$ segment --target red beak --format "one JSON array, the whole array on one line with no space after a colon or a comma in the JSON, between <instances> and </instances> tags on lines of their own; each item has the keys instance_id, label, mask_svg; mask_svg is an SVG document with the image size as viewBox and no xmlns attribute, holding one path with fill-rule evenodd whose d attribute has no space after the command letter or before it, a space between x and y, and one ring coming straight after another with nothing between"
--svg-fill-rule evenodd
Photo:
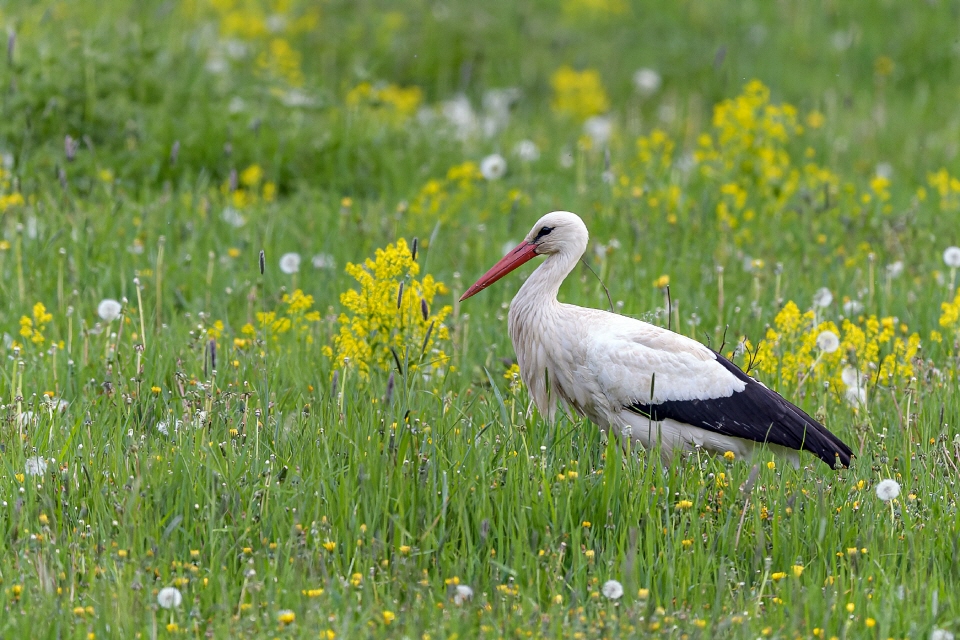
<instances>
[{"instance_id":1,"label":"red beak","mask_svg":"<svg viewBox=\"0 0 960 640\"><path fill-rule=\"evenodd\" d=\"M524 241L509 252L462 295L460 301L466 300L494 283L506 275L536 256L536 244Z\"/></svg>"}]
</instances>

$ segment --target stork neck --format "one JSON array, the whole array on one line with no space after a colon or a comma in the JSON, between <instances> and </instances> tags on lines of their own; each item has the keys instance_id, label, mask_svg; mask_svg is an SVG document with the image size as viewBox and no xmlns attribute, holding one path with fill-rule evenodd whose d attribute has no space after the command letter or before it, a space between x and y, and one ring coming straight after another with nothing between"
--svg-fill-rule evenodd
<instances>
[{"instance_id":1,"label":"stork neck","mask_svg":"<svg viewBox=\"0 0 960 640\"><path fill-rule=\"evenodd\" d=\"M528 305L543 305L549 303L556 303L559 287L575 266L579 256L564 252L548 255L544 261L523 284L512 302L514 306L524 307Z\"/></svg>"}]
</instances>

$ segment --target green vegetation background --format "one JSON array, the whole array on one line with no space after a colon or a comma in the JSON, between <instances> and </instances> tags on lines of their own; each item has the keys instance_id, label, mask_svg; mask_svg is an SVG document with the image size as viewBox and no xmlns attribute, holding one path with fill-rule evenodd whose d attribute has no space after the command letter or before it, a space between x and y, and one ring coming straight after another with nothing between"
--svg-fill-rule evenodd
<instances>
[{"instance_id":1,"label":"green vegetation background","mask_svg":"<svg viewBox=\"0 0 960 640\"><path fill-rule=\"evenodd\" d=\"M4 333L0 470L0 635L7 637L622 637L938 637L960 628L956 356L959 303L943 250L958 243L958 2L648 2L575 0L498 3L196 0L180 2L0 2L7 43L0 66L0 333ZM852 469L836 473L807 457L798 471L765 457L753 464L692 454L663 471L655 455L624 450L579 419L545 425L512 375L504 308L521 280L514 276L460 307L454 299L544 212L576 210L592 229L589 260L605 280L618 311L666 325L663 284L670 283L676 329L731 352L742 338L767 349L762 379L827 422L860 455ZM577 271L561 293L566 302L605 307L606 295L590 273ZM876 371L865 404L850 403L844 368ZM377 278L343 271L388 246ZM499 152L508 164L502 179L486 180L479 163ZM872 488L885 477L902 483L898 499L882 502ZM817 351L817 336L834 330L843 346L830 357ZM661 81L654 90L637 89L634 73L654 70ZM168 610L157 601L163 587L178 588L183 603ZM366 368L341 360L346 348L369 349ZM540 158L523 162L514 151L522 140L534 142ZM408 286L402 315L389 311L401 280ZM104 298L123 302L120 318L97 312ZM369 308L340 298L350 287L370 296ZM303 256L296 274L279 267L287 252ZM826 286L834 302L814 310L813 295ZM725 124L713 107L738 97ZM624 595L610 599L607 581L622 583Z\"/></svg>"}]
</instances>

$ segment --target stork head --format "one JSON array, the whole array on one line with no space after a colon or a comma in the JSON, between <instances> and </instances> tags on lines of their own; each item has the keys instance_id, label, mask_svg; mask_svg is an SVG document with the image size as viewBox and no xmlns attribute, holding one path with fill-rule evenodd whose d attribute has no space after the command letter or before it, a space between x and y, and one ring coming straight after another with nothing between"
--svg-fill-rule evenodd
<instances>
[{"instance_id":1,"label":"stork head","mask_svg":"<svg viewBox=\"0 0 960 640\"><path fill-rule=\"evenodd\" d=\"M580 217L573 213L564 211L556 211L547 214L540 218L520 244L509 252L495 265L464 293L460 300L465 300L494 283L520 266L538 255L548 255L561 254L569 257L574 261L580 258L586 249L589 237L587 229Z\"/></svg>"}]
</instances>

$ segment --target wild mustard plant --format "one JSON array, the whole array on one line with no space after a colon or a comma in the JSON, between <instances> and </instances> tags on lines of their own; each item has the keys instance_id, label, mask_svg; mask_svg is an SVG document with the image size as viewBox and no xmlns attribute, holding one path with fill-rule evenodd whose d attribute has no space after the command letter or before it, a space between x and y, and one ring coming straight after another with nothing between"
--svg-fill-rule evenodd
<instances>
[{"instance_id":1,"label":"wild mustard plant","mask_svg":"<svg viewBox=\"0 0 960 640\"><path fill-rule=\"evenodd\" d=\"M778 376L782 382L794 388L806 381L827 382L842 390L844 384L843 373L845 367L852 367L865 379L887 387L899 387L908 382L914 373L914 359L918 353L920 345L919 333L909 333L909 328L894 317L861 316L855 320L844 318L839 329L833 321L819 321L814 311L801 312L795 302L789 301L783 307L768 330L755 355L756 366L761 373L771 376ZM825 332L831 332L839 338L839 348L829 353L818 346L818 337ZM754 348L747 342L747 350Z\"/></svg>"},{"instance_id":2,"label":"wild mustard plant","mask_svg":"<svg viewBox=\"0 0 960 640\"><path fill-rule=\"evenodd\" d=\"M447 362L447 356L438 345L449 338L448 328L442 323L451 310L450 306L433 307L435 295L448 293L447 288L428 274L418 281L419 265L414 259L406 242L401 238L397 243L376 251L375 258L366 260L363 264L348 264L345 271L356 280L360 287L341 293L340 302L348 310L339 317L340 328L332 347L324 347L324 353L335 361L338 367L349 365L359 372L361 379L368 379L373 369L387 370L394 365L394 351L399 360L414 369L438 370Z\"/></svg>"},{"instance_id":3,"label":"wild mustard plant","mask_svg":"<svg viewBox=\"0 0 960 640\"><path fill-rule=\"evenodd\" d=\"M423 99L422 90L418 87L403 87L389 83L373 84L369 82L362 82L348 92L345 98L346 105L353 108L370 110L375 116L380 116L391 122L398 124L403 122L415 114Z\"/></svg>"},{"instance_id":4,"label":"wild mustard plant","mask_svg":"<svg viewBox=\"0 0 960 640\"><path fill-rule=\"evenodd\" d=\"M298 289L292 293L283 295L281 300L282 304L278 310L266 312L258 312L256 316L259 328L274 341L280 341L285 334L290 334L308 344L312 344L314 339L310 329L321 320L320 311L313 310L314 298ZM251 329L245 327L240 331L246 335L251 335ZM245 347L247 342L241 338L241 343L234 346Z\"/></svg>"},{"instance_id":5,"label":"wild mustard plant","mask_svg":"<svg viewBox=\"0 0 960 640\"><path fill-rule=\"evenodd\" d=\"M47 311L45 305L41 302L37 302L33 307L31 316L25 315L21 316L19 334L23 338L34 344L39 345L43 344L46 339L44 335L44 331L46 327L53 319L53 315Z\"/></svg>"},{"instance_id":6,"label":"wild mustard plant","mask_svg":"<svg viewBox=\"0 0 960 640\"><path fill-rule=\"evenodd\" d=\"M557 112L564 115L568 115L581 120L604 113L609 109L610 104L598 71L594 69L589 69L578 71L569 66L565 65L555 71L551 78L551 83L554 93L552 108Z\"/></svg>"}]
</instances>

